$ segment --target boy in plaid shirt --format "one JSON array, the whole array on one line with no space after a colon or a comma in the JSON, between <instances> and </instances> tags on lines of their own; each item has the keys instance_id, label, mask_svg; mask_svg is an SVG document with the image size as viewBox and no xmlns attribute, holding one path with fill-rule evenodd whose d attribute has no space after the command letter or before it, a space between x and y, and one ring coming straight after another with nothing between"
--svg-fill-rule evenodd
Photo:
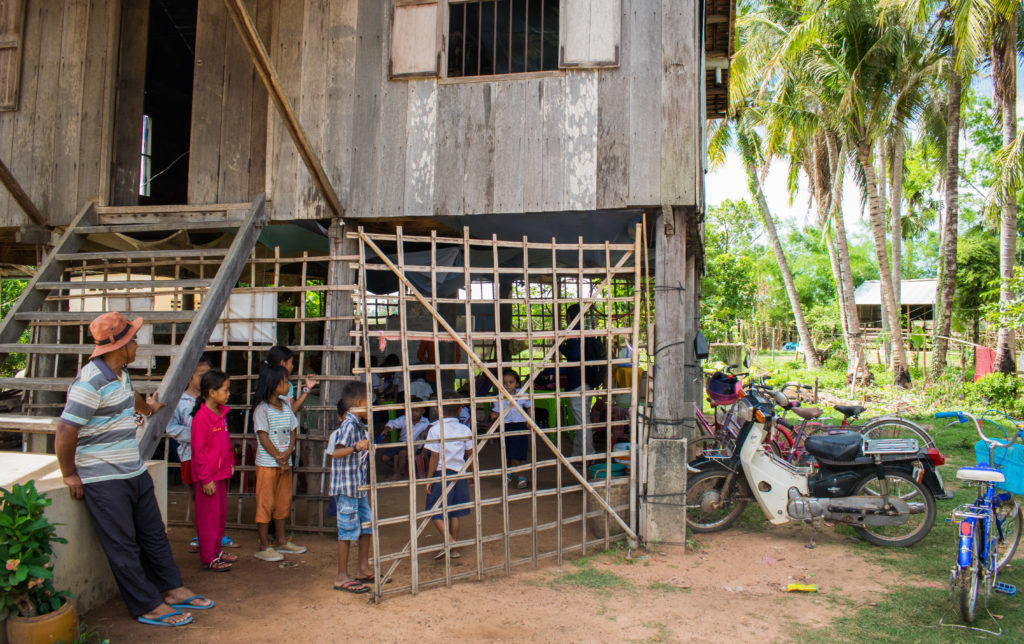
<instances>
[{"instance_id":1,"label":"boy in plaid shirt","mask_svg":"<svg viewBox=\"0 0 1024 644\"><path fill-rule=\"evenodd\" d=\"M338 418L342 425L331 434L326 448L332 458L330 485L330 494L335 497L337 517L338 541L338 574L334 583L334 589L359 594L368 592L367 583L372 583L374 578L368 567L371 529L361 525L372 521L367 491L358 489L369 484L370 442L366 425L367 407L365 385L355 382L348 382L342 389L341 398L337 404ZM358 541L358 577L352 578L348 574L349 543L354 541Z\"/></svg>"}]
</instances>

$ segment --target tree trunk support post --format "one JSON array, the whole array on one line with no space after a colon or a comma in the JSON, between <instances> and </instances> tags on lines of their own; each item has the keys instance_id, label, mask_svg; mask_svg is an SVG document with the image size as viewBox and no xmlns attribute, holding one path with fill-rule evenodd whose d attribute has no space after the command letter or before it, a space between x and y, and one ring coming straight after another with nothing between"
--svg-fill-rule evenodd
<instances>
[{"instance_id":1,"label":"tree trunk support post","mask_svg":"<svg viewBox=\"0 0 1024 644\"><path fill-rule=\"evenodd\" d=\"M684 504L686 485L686 439L693 437L696 429L695 412L700 390L699 366L694 353L693 342L697 322L695 304L698 298L696 276L696 248L689 248L694 235L687 235L688 225L697 227L696 214L691 208L665 206L657 218L653 233L656 241L655 264L655 328L653 377L654 407L648 441L647 488L643 497L645 505L644 539L649 542L685 544Z\"/></svg>"}]
</instances>

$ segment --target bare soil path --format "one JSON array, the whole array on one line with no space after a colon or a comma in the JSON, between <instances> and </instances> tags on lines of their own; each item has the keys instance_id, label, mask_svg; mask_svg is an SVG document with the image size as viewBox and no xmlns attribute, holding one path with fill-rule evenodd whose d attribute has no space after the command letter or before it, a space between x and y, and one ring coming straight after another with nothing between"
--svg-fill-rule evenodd
<instances>
[{"instance_id":1,"label":"bare soil path","mask_svg":"<svg viewBox=\"0 0 1024 644\"><path fill-rule=\"evenodd\" d=\"M497 576L406 596L389 597L375 606L367 597L334 591L331 586L336 570L336 542L325 536L297 536L297 540L310 547L308 554L288 557L298 565L285 568L253 559L254 533L234 532L242 547L234 570L220 575L200 570L197 555L186 553L189 531L177 527L169 532L186 584L218 602L214 610L193 612L195 623L181 628L160 628L133 623L118 598L85 615L88 625L113 642L337 642L359 639L390 642L493 641L664 641L681 642L728 638L738 641L792 641L800 628L822 627L851 607L875 602L898 581L896 572L867 562L850 548L848 539L828 530L820 534L815 550L804 548L810 529L788 526L757 532L735 529L718 535L700 535L694 549L661 546L646 554L617 549L558 567L552 563L535 569L518 568L511 577ZM820 589L816 594L784 593L788 583L813 583Z\"/></svg>"}]
</instances>

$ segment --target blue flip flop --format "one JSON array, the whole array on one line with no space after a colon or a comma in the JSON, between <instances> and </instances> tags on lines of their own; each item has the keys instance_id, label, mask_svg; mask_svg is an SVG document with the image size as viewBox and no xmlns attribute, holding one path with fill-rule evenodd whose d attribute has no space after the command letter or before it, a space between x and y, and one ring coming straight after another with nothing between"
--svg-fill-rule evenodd
<instances>
[{"instance_id":1,"label":"blue flip flop","mask_svg":"<svg viewBox=\"0 0 1024 644\"><path fill-rule=\"evenodd\" d=\"M203 600L208 599L201 595L194 595L183 602L168 604L173 608L184 610L206 610L211 609L215 606L215 602L211 599L209 605L196 605L188 603L197 599Z\"/></svg>"},{"instance_id":2,"label":"blue flip flop","mask_svg":"<svg viewBox=\"0 0 1024 644\"><path fill-rule=\"evenodd\" d=\"M176 616L182 615L181 610L177 610L166 614L158 618L148 618L141 616L137 617L138 622L149 625L169 627L175 627L187 625L193 622L193 618L189 616L183 621L175 623L172 623L165 621L169 618Z\"/></svg>"}]
</instances>

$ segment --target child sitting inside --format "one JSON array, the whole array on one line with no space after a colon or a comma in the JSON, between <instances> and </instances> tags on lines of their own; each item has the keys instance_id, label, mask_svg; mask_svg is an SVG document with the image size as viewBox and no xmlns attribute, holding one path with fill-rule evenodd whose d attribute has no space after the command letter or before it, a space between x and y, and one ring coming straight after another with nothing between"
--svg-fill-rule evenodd
<instances>
[{"instance_id":1,"label":"child sitting inside","mask_svg":"<svg viewBox=\"0 0 1024 644\"><path fill-rule=\"evenodd\" d=\"M451 477L460 473L473 449L472 430L460 422L457 417L460 407L459 403L446 403L443 409L443 417L429 426L424 450L430 455L427 470L432 477L440 477L443 469ZM469 508L451 509L441 513L442 504L441 497L444 486L439 481L428 483L425 509L440 511L431 517L433 524L447 544L434 558L439 560L447 556L453 559L461 557L459 550L449 546L458 540L460 518L469 514ZM464 504L470 501L468 480L464 478L447 484L452 486L446 497L447 508L457 504ZM458 395L451 392L446 397L454 398Z\"/></svg>"},{"instance_id":2,"label":"child sitting inside","mask_svg":"<svg viewBox=\"0 0 1024 644\"><path fill-rule=\"evenodd\" d=\"M368 485L370 454L369 436L365 422L367 411L365 384L350 382L343 387L337 406L338 418L342 425L329 437L327 448L332 458L330 485L330 494L335 497L338 541L338 573L333 586L335 590L359 594L370 591L365 584L374 582L374 578L368 567L368 557L372 530L362 524L371 522L371 514L367 490L359 490ZM353 578L349 575L348 564L350 545L353 541L358 542L358 576Z\"/></svg>"},{"instance_id":3,"label":"child sitting inside","mask_svg":"<svg viewBox=\"0 0 1024 644\"><path fill-rule=\"evenodd\" d=\"M424 416L426 409L414 405L425 401L417 396L412 396L410 400L413 406L411 410L412 440L417 441L422 440L430 425L430 421ZM406 446L398 446L385 449L385 456L390 457L394 472L388 480L397 480L406 473L409 460L408 450ZM405 415L401 415L385 423L384 432L399 431L398 442L405 443L408 437L407 428L410 424ZM418 452L420 448L414 446L414 453Z\"/></svg>"},{"instance_id":4,"label":"child sitting inside","mask_svg":"<svg viewBox=\"0 0 1024 644\"><path fill-rule=\"evenodd\" d=\"M520 466L529 461L529 435L507 435L511 432L526 432L530 429L525 417L512 407L504 417L505 435L504 439L506 455L509 465L513 467ZM512 369L505 369L502 376L503 386L506 392L514 395L518 390L520 383L520 375ZM493 423L498 417L501 411L510 406L510 402L503 397L493 403L488 422ZM528 480L524 475L509 471L508 478L510 484L514 483L517 489L525 489L529 484ZM530 402L528 398L518 398L517 403L529 414Z\"/></svg>"}]
</instances>

